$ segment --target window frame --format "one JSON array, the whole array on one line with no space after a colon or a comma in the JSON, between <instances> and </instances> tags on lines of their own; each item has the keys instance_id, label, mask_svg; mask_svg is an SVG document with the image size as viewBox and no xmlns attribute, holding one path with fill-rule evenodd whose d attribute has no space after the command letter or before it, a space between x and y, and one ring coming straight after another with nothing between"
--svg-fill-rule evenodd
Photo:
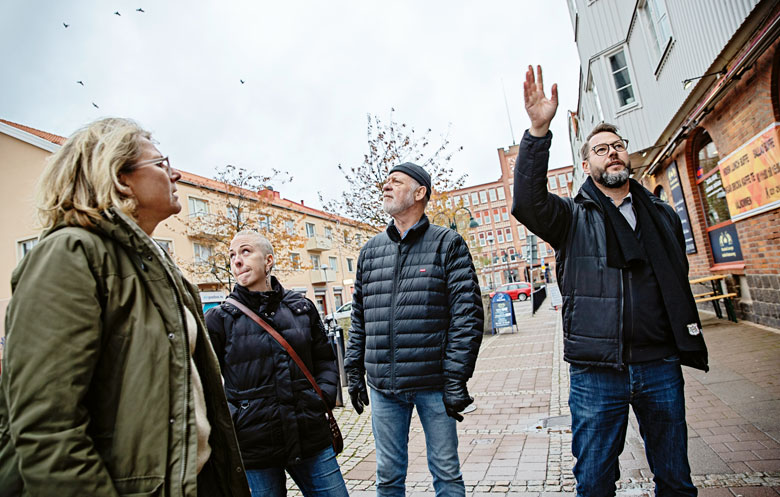
<instances>
[{"instance_id":1,"label":"window frame","mask_svg":"<svg viewBox=\"0 0 780 497\"><path fill-rule=\"evenodd\" d=\"M633 68L633 64L628 50L628 46L625 42L615 49L605 54L603 58L606 71L608 72L610 84L612 89L613 101L616 107L615 115L617 116L629 110L640 106L640 100L638 88L635 82L637 80ZM618 88L615 79L615 74L620 71L613 71L610 59L621 52L623 53L625 60L625 69L629 79L629 85ZM633 93L634 101L621 105L618 91L630 86Z\"/></svg>"}]
</instances>

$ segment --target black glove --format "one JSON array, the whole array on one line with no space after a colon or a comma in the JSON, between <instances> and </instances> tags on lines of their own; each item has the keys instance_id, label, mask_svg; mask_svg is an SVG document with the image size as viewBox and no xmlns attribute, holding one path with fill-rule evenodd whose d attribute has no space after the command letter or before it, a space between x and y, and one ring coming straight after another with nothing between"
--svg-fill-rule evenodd
<instances>
[{"instance_id":1,"label":"black glove","mask_svg":"<svg viewBox=\"0 0 780 497\"><path fill-rule=\"evenodd\" d=\"M453 379L445 379L443 395L443 399L447 415L455 419L460 422L464 419L460 412L464 410L467 406L475 401L468 393L465 381Z\"/></svg>"},{"instance_id":2,"label":"black glove","mask_svg":"<svg viewBox=\"0 0 780 497\"><path fill-rule=\"evenodd\" d=\"M350 372L348 375L348 390L351 400L351 402L355 410L358 414L362 414L365 405L370 404L365 381L363 374L359 374Z\"/></svg>"}]
</instances>

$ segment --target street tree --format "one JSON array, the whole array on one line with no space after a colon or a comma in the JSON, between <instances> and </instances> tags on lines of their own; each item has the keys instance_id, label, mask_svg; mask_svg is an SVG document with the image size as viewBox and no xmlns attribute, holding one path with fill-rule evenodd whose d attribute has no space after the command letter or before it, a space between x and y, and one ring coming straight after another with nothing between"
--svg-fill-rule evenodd
<instances>
[{"instance_id":1,"label":"street tree","mask_svg":"<svg viewBox=\"0 0 780 497\"><path fill-rule=\"evenodd\" d=\"M382 210L382 187L392 167L404 162L413 162L425 168L432 178L432 196L426 213L432 221L435 215L438 219L453 219L454 209L452 203L447 207L448 192L463 187L466 175L456 176L449 163L454 153L461 151L463 147L453 147L445 134L438 145L432 144L431 129L419 134L413 127L395 120L392 108L390 118L386 121L375 115L367 114L367 140L368 150L360 163L349 166L339 164L338 168L348 183L348 187L335 199L326 200L321 192L320 199L326 211L334 212L381 230L389 220L389 216Z\"/></svg>"}]
</instances>

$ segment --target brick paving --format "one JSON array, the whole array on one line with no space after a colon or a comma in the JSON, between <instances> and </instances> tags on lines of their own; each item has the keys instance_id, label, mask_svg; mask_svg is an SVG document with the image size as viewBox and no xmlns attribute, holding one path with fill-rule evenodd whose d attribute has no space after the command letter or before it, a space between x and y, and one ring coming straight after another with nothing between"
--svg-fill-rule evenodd
<instances>
[{"instance_id":1,"label":"brick paving","mask_svg":"<svg viewBox=\"0 0 780 497\"><path fill-rule=\"evenodd\" d=\"M534 317L529 316L529 303L515 303L520 331L485 335L475 372L468 386L478 408L458 424L459 450L467 494L476 497L545 497L574 495L573 463L568 398L568 366L562 361L561 316L545 302ZM736 324L702 313L704 331L710 352L710 373L685 368L687 421L689 429L689 453L694 481L702 497L767 496L780 494L780 333L743 322ZM349 405L335 411L345 438L345 450L338 458L352 497L375 496L375 456L369 408L359 417ZM632 414L624 451L620 456L621 474L618 495L652 496L653 483L636 422ZM415 415L409 437L409 463L407 496L434 496L426 461L424 435ZM301 495L289 481L290 495Z\"/></svg>"}]
</instances>

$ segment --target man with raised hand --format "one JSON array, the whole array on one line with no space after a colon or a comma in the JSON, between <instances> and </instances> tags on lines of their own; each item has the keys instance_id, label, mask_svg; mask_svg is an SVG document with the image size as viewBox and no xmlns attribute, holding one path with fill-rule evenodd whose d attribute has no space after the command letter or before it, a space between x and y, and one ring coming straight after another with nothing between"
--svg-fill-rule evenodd
<instances>
[{"instance_id":1,"label":"man with raised hand","mask_svg":"<svg viewBox=\"0 0 780 497\"><path fill-rule=\"evenodd\" d=\"M550 99L544 95L541 66L535 74L529 65L524 86L525 106L532 125L522 139L515 171L513 216L556 249L557 274L563 300L564 359L570 363L570 406L572 417L572 452L577 460L574 469L578 496L614 496L620 473L618 458L624 447L630 405L636 413L658 496L695 496L687 454L687 433L681 364L707 371L707 352L695 303L687 280L688 268L681 222L674 209L630 178L630 159L627 150L628 140L619 135L616 126L602 122L592 130L581 150L583 170L588 177L575 198L563 198L547 192L547 170L552 133L548 130L558 106L557 86L553 84Z\"/></svg>"},{"instance_id":2,"label":"man with raised hand","mask_svg":"<svg viewBox=\"0 0 780 497\"><path fill-rule=\"evenodd\" d=\"M345 361L352 404L359 414L371 400L373 433L376 446L378 496L404 496L408 460L408 439L412 411L416 408L426 439L428 464L437 496L457 497L466 495L459 462L456 420L462 421L461 411L474 401L468 394L466 383L473 373L483 330L483 310L476 274L467 245L456 231L430 224L424 212L431 194L430 175L417 164L405 163L392 168L383 189L384 211L393 218L386 230L368 241L360 252L355 280L349 343Z\"/></svg>"}]
</instances>

